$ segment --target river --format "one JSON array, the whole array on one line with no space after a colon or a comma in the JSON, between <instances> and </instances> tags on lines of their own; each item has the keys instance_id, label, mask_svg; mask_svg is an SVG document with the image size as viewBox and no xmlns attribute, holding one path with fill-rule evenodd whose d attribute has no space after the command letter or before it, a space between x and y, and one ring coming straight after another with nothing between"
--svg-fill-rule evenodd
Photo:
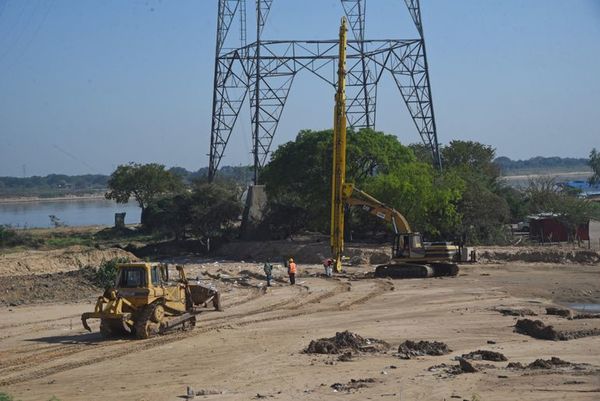
<instances>
[{"instance_id":1,"label":"river","mask_svg":"<svg viewBox=\"0 0 600 401\"><path fill-rule=\"evenodd\" d=\"M90 199L64 200L52 200L17 202L0 203L0 225L8 225L20 228L54 227L49 216L54 215L63 223L69 226L105 225L114 226L114 213L126 212L125 224L135 224L140 222L141 210L134 201L127 204L118 204L113 201L95 198Z\"/></svg>"}]
</instances>

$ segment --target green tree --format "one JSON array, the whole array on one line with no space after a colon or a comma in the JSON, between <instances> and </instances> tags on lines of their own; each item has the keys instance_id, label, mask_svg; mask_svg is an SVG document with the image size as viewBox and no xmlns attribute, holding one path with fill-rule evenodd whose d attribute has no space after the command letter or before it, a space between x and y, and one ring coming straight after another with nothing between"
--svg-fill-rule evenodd
<instances>
[{"instance_id":1,"label":"green tree","mask_svg":"<svg viewBox=\"0 0 600 401\"><path fill-rule=\"evenodd\" d=\"M127 203L132 196L134 197L139 206L142 210L142 224L144 224L147 209L151 202L161 195L168 193L177 191L182 188L182 183L181 178L165 170L165 166L155 163L145 164L132 163L125 165L120 165L111 175L107 183L109 191L104 195L108 199L112 199L119 203Z\"/></svg>"},{"instance_id":2,"label":"green tree","mask_svg":"<svg viewBox=\"0 0 600 401\"><path fill-rule=\"evenodd\" d=\"M193 234L202 239L208 239L223 236L234 227L235 223L238 222L242 211L242 205L239 199L239 195L235 188L216 184L208 184L202 183L195 186L192 193L190 211L190 229Z\"/></svg>"},{"instance_id":3,"label":"green tree","mask_svg":"<svg viewBox=\"0 0 600 401\"><path fill-rule=\"evenodd\" d=\"M496 181L500 174L498 166L494 164L495 150L490 146L474 141L469 141L453 140L448 145L441 148L441 154L444 168L455 169L465 172L479 174L482 178L486 178L492 183Z\"/></svg>"},{"instance_id":4,"label":"green tree","mask_svg":"<svg viewBox=\"0 0 600 401\"><path fill-rule=\"evenodd\" d=\"M530 181L529 185L526 191L527 201L529 212L533 214L544 213L551 213L555 215L557 219L566 226L574 239L577 227L581 224L586 224L592 219L600 219L600 208L598 204L577 196L564 190L559 186L555 182L552 178L542 178Z\"/></svg>"},{"instance_id":5,"label":"green tree","mask_svg":"<svg viewBox=\"0 0 600 401\"><path fill-rule=\"evenodd\" d=\"M592 168L593 174L590 178L589 181L591 185L596 185L594 184L600 183L600 154L594 147L590 153L588 164Z\"/></svg>"},{"instance_id":6,"label":"green tree","mask_svg":"<svg viewBox=\"0 0 600 401\"><path fill-rule=\"evenodd\" d=\"M367 129L357 132L349 129L347 136L347 181L405 213L415 228L434 234L440 231L438 225L442 220L447 227L455 223L458 217L453 204L460 196L460 191L453 189L443 177L438 177L430 165L417 161L412 151L400 143L395 136ZM271 161L262 172L261 179L266 185L271 210L280 211L283 204L294 214L289 214L289 230L309 229L328 232L330 217L330 186L332 163L332 130L314 131L300 131L295 141L280 146L273 154ZM377 221L371 217L359 219L360 213L356 212L348 216L347 220L356 232L364 229L367 221ZM285 213L272 213L276 216L286 219ZM433 220L438 221L434 227Z\"/></svg>"},{"instance_id":7,"label":"green tree","mask_svg":"<svg viewBox=\"0 0 600 401\"><path fill-rule=\"evenodd\" d=\"M465 183L460 201L457 205L457 210L461 217L461 223L456 229L457 233L466 238L467 242L475 244L482 243L505 243L508 239L506 225L513 220L512 210L519 214L523 214L518 205L518 195L504 186L500 180L500 171L498 166L494 163L495 151L493 147L474 141L464 141L456 140L441 148L441 152L444 168L447 172L452 172L460 177Z\"/></svg>"}]
</instances>

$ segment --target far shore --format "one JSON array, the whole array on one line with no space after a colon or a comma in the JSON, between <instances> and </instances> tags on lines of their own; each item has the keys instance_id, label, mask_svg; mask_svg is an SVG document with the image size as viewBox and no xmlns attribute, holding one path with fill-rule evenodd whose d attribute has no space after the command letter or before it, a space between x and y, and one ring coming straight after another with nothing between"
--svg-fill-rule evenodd
<instances>
[{"instance_id":1,"label":"far shore","mask_svg":"<svg viewBox=\"0 0 600 401\"><path fill-rule=\"evenodd\" d=\"M74 201L101 200L105 199L104 193L95 193L97 194L73 195L67 195L55 197L14 197L0 198L0 204L11 203L19 203L42 202L67 201Z\"/></svg>"}]
</instances>

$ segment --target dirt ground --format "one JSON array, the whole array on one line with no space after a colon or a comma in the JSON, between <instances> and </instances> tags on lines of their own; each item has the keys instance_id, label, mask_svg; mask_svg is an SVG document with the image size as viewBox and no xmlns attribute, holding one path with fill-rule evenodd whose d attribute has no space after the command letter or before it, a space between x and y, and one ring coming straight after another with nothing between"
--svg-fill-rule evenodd
<instances>
[{"instance_id":1,"label":"dirt ground","mask_svg":"<svg viewBox=\"0 0 600 401\"><path fill-rule=\"evenodd\" d=\"M54 303L0 307L0 391L13 395L15 399L47 401L54 395L61 400L116 400L159 401L184 399L189 385L197 395L195 399L217 400L270 399L274 400L373 399L415 400L600 400L600 335L564 341L539 340L513 331L518 316L502 315L497 308L528 308L539 316L526 316L550 324L600 328L600 319L571 320L545 314L545 306L573 302L600 303L600 268L596 266L511 263L461 266L461 274L455 278L406 280L370 279L361 278L367 267L348 268L348 274L329 280L318 276L322 269L315 265L301 265L296 287L287 285L283 268L276 269L276 286L265 289L259 264L187 260L189 277L212 278L223 294L224 311L201 314L196 329L145 340L101 340L96 323L91 334L82 330L79 315L93 308L93 299L71 303ZM346 362L338 361L338 355L315 355L302 352L312 340L331 336L346 330L390 343L391 350L356 354ZM453 351L449 354L401 359L395 354L399 344L407 340L443 341ZM508 362L470 361L477 372L456 374L456 357L478 350L502 352ZM526 366L538 359L553 357L576 364L540 369L508 369L506 364L518 362Z\"/></svg>"}]
</instances>

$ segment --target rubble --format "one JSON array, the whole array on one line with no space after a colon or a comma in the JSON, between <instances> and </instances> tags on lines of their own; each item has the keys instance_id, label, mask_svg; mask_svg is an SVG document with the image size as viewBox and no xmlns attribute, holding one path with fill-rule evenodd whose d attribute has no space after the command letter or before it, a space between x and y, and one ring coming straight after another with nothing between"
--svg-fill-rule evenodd
<instances>
[{"instance_id":1,"label":"rubble","mask_svg":"<svg viewBox=\"0 0 600 401\"><path fill-rule=\"evenodd\" d=\"M377 382L372 378L365 379L351 379L348 383L344 384L340 383L335 383L330 386L335 391L339 392L343 391L350 392L353 390L357 390L361 388L368 387L368 385Z\"/></svg>"},{"instance_id":2,"label":"rubble","mask_svg":"<svg viewBox=\"0 0 600 401\"><path fill-rule=\"evenodd\" d=\"M527 316L537 316L537 313L530 309L524 308L496 308L495 310L499 312L505 316L518 316L522 317Z\"/></svg>"},{"instance_id":3,"label":"rubble","mask_svg":"<svg viewBox=\"0 0 600 401\"><path fill-rule=\"evenodd\" d=\"M463 354L461 358L464 359L478 360L495 361L493 362L507 361L507 358L502 354L498 352L491 351L485 350L477 350L467 354Z\"/></svg>"},{"instance_id":4,"label":"rubble","mask_svg":"<svg viewBox=\"0 0 600 401\"><path fill-rule=\"evenodd\" d=\"M565 341L583 337L600 335L600 329L596 328L570 331L557 330L551 325L545 325L541 320L519 319L515 326L515 331L521 334L525 334L535 338L548 340L561 341Z\"/></svg>"},{"instance_id":5,"label":"rubble","mask_svg":"<svg viewBox=\"0 0 600 401\"><path fill-rule=\"evenodd\" d=\"M427 341L421 341L417 342L408 340L399 345L398 351L398 356L402 359L410 359L417 356L432 355L438 356L447 354L451 352L451 351L445 343L435 341L431 342Z\"/></svg>"},{"instance_id":6,"label":"rubble","mask_svg":"<svg viewBox=\"0 0 600 401\"><path fill-rule=\"evenodd\" d=\"M335 336L330 338L323 338L316 340L312 340L309 345L304 351L305 353L328 354L337 354L349 352L377 352L389 349L389 345L384 341L372 338L364 338L357 334L347 331L342 332L337 332Z\"/></svg>"}]
</instances>

